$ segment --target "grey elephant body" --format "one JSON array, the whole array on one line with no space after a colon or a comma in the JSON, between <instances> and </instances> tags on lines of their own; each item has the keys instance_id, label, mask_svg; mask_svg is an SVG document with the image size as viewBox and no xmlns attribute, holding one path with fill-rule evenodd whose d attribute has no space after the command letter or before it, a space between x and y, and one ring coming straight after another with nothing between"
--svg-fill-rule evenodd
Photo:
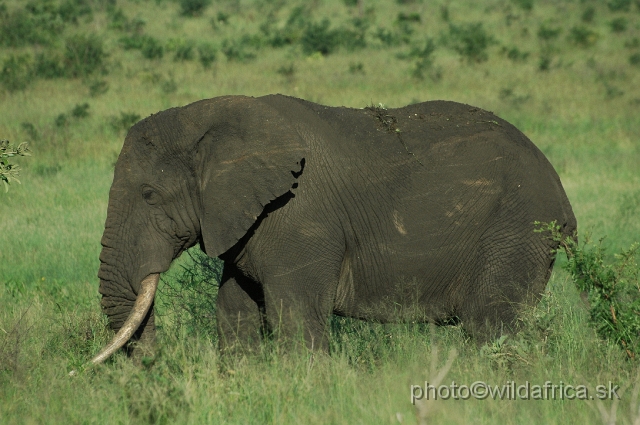
<instances>
[{"instance_id":1,"label":"grey elephant body","mask_svg":"<svg viewBox=\"0 0 640 425\"><path fill-rule=\"evenodd\" d=\"M218 323L222 347L253 345L267 329L291 336L301 330L310 348L327 349L326 323L331 314L378 321L457 321L482 338L513 325L519 306L537 300L552 271L557 243L535 230L534 221L559 223L565 236L576 231L576 219L557 175L543 154L519 130L488 112L455 102L433 101L390 110L333 108L279 95L260 98L228 97L208 100L156 114L136 125L130 132L117 165L111 195L100 274L104 308L115 330L121 325L137 292L137 283L147 274L165 271L180 252L197 242L209 256L219 256L226 262L218 298ZM139 240L127 243L139 252L116 242L127 237L115 235L132 225ZM119 272L113 258L138 258ZM154 331L151 319L139 335Z\"/></svg>"}]
</instances>

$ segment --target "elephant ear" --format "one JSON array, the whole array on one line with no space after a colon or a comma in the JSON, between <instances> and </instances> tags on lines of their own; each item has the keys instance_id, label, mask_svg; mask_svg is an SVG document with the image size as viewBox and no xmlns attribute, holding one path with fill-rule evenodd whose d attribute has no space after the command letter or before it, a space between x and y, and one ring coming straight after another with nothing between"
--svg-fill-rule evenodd
<instances>
[{"instance_id":1,"label":"elephant ear","mask_svg":"<svg viewBox=\"0 0 640 425\"><path fill-rule=\"evenodd\" d=\"M197 102L184 108L182 115L191 121L194 129L200 127L204 131L197 144L196 164L201 200L200 226L205 252L212 257L216 257L227 251L239 241L256 221L268 203L293 189L304 164L306 149L303 141L286 117L272 107L255 98L235 96L230 96Z\"/></svg>"}]
</instances>

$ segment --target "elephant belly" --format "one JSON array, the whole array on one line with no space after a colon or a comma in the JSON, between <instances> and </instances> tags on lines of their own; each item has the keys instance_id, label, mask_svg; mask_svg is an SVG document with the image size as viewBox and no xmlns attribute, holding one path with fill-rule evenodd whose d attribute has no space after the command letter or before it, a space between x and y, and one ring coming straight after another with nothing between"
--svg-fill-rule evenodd
<instances>
[{"instance_id":1,"label":"elephant belly","mask_svg":"<svg viewBox=\"0 0 640 425\"><path fill-rule=\"evenodd\" d=\"M341 315L384 322L407 321L445 321L452 316L455 302L450 289L461 277L460 269L453 264L457 255L449 249L438 247L436 243L430 244L423 238L404 238L390 238L384 243L366 246L352 253L348 252L342 263L337 291L334 312Z\"/></svg>"}]
</instances>

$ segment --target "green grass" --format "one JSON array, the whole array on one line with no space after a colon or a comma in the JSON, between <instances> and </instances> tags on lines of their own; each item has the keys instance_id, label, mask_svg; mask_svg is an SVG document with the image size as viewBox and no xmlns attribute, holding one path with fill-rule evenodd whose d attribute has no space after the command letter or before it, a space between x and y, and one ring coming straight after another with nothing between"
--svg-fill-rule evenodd
<instances>
[{"instance_id":1,"label":"green grass","mask_svg":"<svg viewBox=\"0 0 640 425\"><path fill-rule=\"evenodd\" d=\"M640 53L640 7L631 1L626 12L624 2L532 1L389 2L364 0L361 16L368 22L364 49L340 43L340 30L354 29L353 18L361 17L355 1L279 2L242 0L210 3L198 17L182 16L179 1L122 0L117 3L127 21L119 29L114 26L115 12L97 1L87 0L93 13L77 15L77 25L69 21L59 33L42 35L42 44L0 47L0 71L11 56L50 52L64 58L65 41L77 34L97 34L105 49L103 68L80 78L30 76L24 89L16 89L9 71L0 75L0 138L16 143L28 140L34 156L15 159L23 168L20 185L12 184L8 194L0 193L0 423L420 423L419 411L410 402L410 387L435 379L430 367L437 348L440 368L453 348L459 352L442 383L468 384L481 380L497 386L507 381L595 386L611 381L625 389L618 406L604 400L599 407L617 410L618 423L633 423L638 367L617 346L599 339L589 324L589 314L568 275L557 266L540 306L524 314L522 333L480 349L455 327L432 328L416 324L384 325L334 319L331 357L319 356L311 364L307 353L283 354L278 346L267 346L259 356L222 362L217 353L215 335L199 333L173 318L168 295L159 294L160 332L159 352L150 364L138 367L120 355L107 364L70 379L66 373L87 361L110 338L99 305L96 271L113 167L126 131L113 125L126 114L144 117L160 110L223 94L260 95L279 92L326 104L359 107L380 103L393 107L424 100L451 99L488 109L515 124L541 148L558 171L577 216L580 232L603 238L610 254L640 240L640 88L640 69L630 58ZM601 423L598 401L560 400L440 400L429 406L431 423ZM480 62L463 56L450 38L451 28L481 22L492 43L470 45L488 59ZM300 42L306 24L319 23L328 18L336 47L327 55L305 53ZM147 59L139 49L125 50L119 40L138 31L155 39L163 48L162 58ZM259 27L268 20L295 41L275 48ZM299 26L286 23L297 5L305 6ZM183 258L162 278L172 282L188 259ZM429 38L436 46L426 59L410 54L424 49ZM184 52L174 61L178 47L194 42L192 61ZM215 60L204 66L198 55L203 44L210 57L215 50ZM397 37L387 44L373 34L380 28ZM626 27L612 32L611 21L624 18ZM6 0L9 14L25 2ZM86 103L88 116L72 111ZM68 117L64 125L55 124L61 113ZM225 41L236 50L227 58Z\"/></svg>"}]
</instances>

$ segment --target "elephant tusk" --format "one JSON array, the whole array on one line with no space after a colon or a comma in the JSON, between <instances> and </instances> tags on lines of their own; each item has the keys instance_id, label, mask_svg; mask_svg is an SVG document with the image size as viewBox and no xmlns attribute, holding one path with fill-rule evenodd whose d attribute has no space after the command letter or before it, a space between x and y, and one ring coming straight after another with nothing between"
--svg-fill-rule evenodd
<instances>
[{"instance_id":1,"label":"elephant tusk","mask_svg":"<svg viewBox=\"0 0 640 425\"><path fill-rule=\"evenodd\" d=\"M98 364L104 361L125 344L139 327L150 308L153 302L159 279L160 274L156 273L148 276L142 280L139 292L131 312L126 321L110 343L101 350L90 362L94 364Z\"/></svg>"}]
</instances>

